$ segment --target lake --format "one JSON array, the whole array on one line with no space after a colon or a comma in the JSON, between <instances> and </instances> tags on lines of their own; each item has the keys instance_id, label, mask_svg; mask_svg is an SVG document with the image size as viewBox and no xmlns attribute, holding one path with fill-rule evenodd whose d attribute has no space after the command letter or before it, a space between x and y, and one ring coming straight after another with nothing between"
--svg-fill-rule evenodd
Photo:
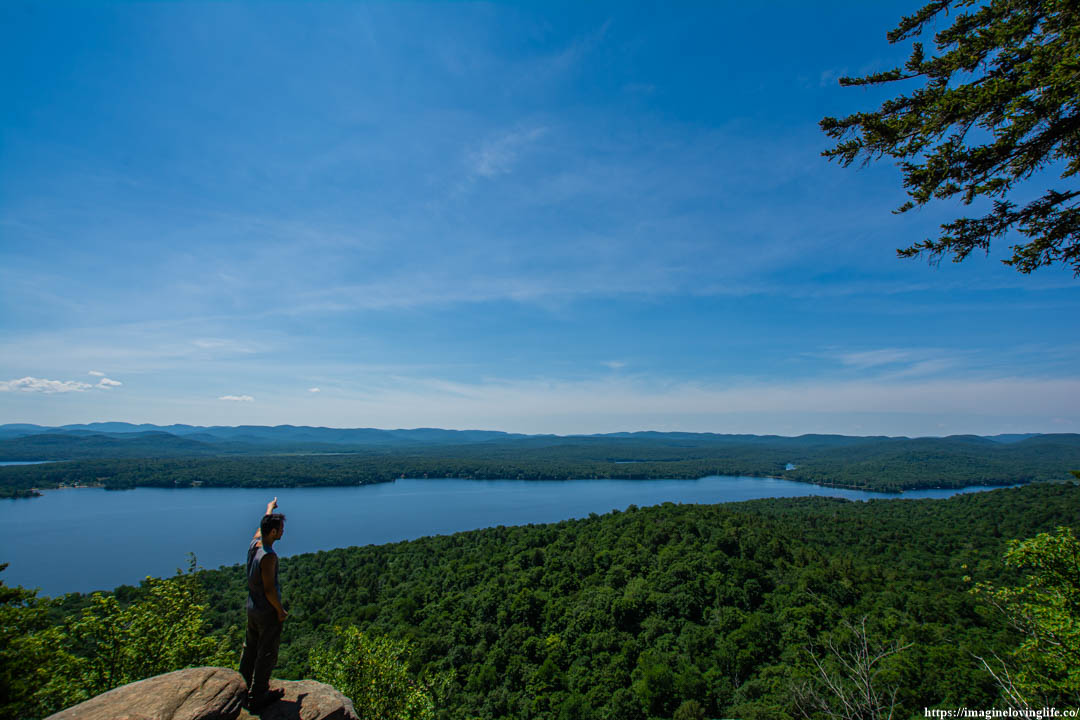
<instances>
[{"instance_id":1,"label":"lake","mask_svg":"<svg viewBox=\"0 0 1080 720\"><path fill-rule=\"evenodd\" d=\"M0 500L0 526L4 527L0 561L11 564L0 576L4 584L40 588L45 596L113 588L122 584L137 584L145 575L165 576L187 566L186 554L193 551L202 567L240 564L267 502L276 495L287 518L286 533L276 548L282 556L356 545L379 544L493 526L552 522L664 502L709 504L762 498L819 495L861 500L876 498L940 498L989 488L913 490L899 495L832 488L769 478L711 476L695 480L578 480L554 481L437 479L402 479L388 483L346 487L251 489L212 488L105 490L98 488L51 490L34 499Z\"/></svg>"}]
</instances>

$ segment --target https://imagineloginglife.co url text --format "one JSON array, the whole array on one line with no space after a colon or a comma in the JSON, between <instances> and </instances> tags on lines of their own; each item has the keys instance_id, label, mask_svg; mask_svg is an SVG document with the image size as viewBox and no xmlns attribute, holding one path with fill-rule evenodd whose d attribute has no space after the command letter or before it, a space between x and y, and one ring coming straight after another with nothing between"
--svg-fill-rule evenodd
<instances>
[{"instance_id":1,"label":"https://imagineloginglife.co url text","mask_svg":"<svg viewBox=\"0 0 1080 720\"><path fill-rule=\"evenodd\" d=\"M982 709L962 707L950 709L934 708L924 708L924 717L949 719L954 718L1025 718L1031 720L1050 720L1056 718L1076 718L1080 712L1079 708L1066 708L1060 709L1051 707L1018 709Z\"/></svg>"}]
</instances>

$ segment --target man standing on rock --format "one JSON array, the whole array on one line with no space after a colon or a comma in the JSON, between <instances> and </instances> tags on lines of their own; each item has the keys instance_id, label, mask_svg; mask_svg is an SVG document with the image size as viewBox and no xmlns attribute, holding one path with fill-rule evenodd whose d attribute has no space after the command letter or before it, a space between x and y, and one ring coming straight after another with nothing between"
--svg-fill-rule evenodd
<instances>
[{"instance_id":1,"label":"man standing on rock","mask_svg":"<svg viewBox=\"0 0 1080 720\"><path fill-rule=\"evenodd\" d=\"M269 690L270 676L276 664L283 623L288 614L282 606L278 576L278 557L272 545L283 536L285 515L273 512L277 504L276 496L267 506L265 513L249 547L247 555L247 582L248 586L246 639L240 664L240 672L248 686L248 709L255 714L283 696L283 689Z\"/></svg>"}]
</instances>

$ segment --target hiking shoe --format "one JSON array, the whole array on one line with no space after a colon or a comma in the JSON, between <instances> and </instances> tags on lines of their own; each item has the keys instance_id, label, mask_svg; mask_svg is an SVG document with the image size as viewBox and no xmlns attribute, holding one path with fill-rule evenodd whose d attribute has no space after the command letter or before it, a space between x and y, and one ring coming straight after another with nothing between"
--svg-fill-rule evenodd
<instances>
[{"instance_id":1,"label":"hiking shoe","mask_svg":"<svg viewBox=\"0 0 1080 720\"><path fill-rule=\"evenodd\" d=\"M258 714L267 707L282 698L284 694L284 689L279 688L270 690L258 698L249 698L248 705L248 711L254 714Z\"/></svg>"}]
</instances>

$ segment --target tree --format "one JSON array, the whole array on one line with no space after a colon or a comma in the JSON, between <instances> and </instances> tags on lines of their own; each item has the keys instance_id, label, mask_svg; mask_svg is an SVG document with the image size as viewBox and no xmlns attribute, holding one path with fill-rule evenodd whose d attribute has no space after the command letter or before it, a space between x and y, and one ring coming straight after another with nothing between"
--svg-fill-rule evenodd
<instances>
[{"instance_id":1,"label":"tree","mask_svg":"<svg viewBox=\"0 0 1080 720\"><path fill-rule=\"evenodd\" d=\"M887 644L871 636L866 627L868 617L864 616L855 624L845 619L843 626L849 637L844 644L828 638L823 651L812 645L807 650L813 669L809 678L794 688L794 698L797 709L806 718L824 717L833 720L890 720L898 709L897 696L899 685L889 682L887 668L889 658L911 647L913 643L902 644L897 640Z\"/></svg>"},{"instance_id":2,"label":"tree","mask_svg":"<svg viewBox=\"0 0 1080 720\"><path fill-rule=\"evenodd\" d=\"M114 594L94 593L80 617L70 619L58 638L64 661L55 664L48 681L39 691L45 705L53 705L53 711L78 703L121 685L186 667L205 665L235 665L235 653L230 651L228 638L211 637L206 619L207 598L196 573L195 558L191 555L189 571L169 578L145 578L137 600L124 607Z\"/></svg>"},{"instance_id":3,"label":"tree","mask_svg":"<svg viewBox=\"0 0 1080 720\"><path fill-rule=\"evenodd\" d=\"M843 118L824 117L819 126L838 143L822 155L846 167L861 159L864 164L889 156L898 162L909 199L894 212L903 213L937 199L959 198L966 206L981 198L991 201L992 209L981 217L961 217L941 225L941 234L897 251L901 258L927 254L933 263L951 253L954 263L964 260L975 248L989 252L990 242L1014 230L1027 239L1012 246L1013 255L1004 262L1023 273L1057 263L1068 265L1080 276L1080 191L1075 180L1080 167L1080 5L1070 0L935 0L902 21L887 37L891 44L920 37L928 25L956 11L951 25L935 34L936 54L927 55L922 42L914 42L905 66L856 78L841 77L841 86L875 86L920 79L920 88L885 101L876 112L859 112ZM1037 174L1046 169L1060 172L1061 188L1041 188L1042 195L1021 205L1016 202L1022 188L1044 182Z\"/></svg>"},{"instance_id":4,"label":"tree","mask_svg":"<svg viewBox=\"0 0 1080 720\"><path fill-rule=\"evenodd\" d=\"M185 667L200 665L234 665L235 655L228 650L228 639L210 637L205 616L207 599L198 577L194 574L195 562L192 556L190 572L165 579L146 578L136 600L123 607L114 594L94 593L78 617L68 618L61 627L49 618L49 610L59 602L36 598L36 592L0 584L0 719L43 717L124 684Z\"/></svg>"},{"instance_id":5,"label":"tree","mask_svg":"<svg viewBox=\"0 0 1080 720\"><path fill-rule=\"evenodd\" d=\"M675 712L673 716L673 720L706 720L706 713L704 708L701 704L694 700L688 700L683 702Z\"/></svg>"},{"instance_id":6,"label":"tree","mask_svg":"<svg viewBox=\"0 0 1080 720\"><path fill-rule=\"evenodd\" d=\"M50 626L47 614L48 602L36 597L36 592L17 586L8 588L0 579L0 719L4 720L47 715L51 710L35 699L35 692L49 679L49 670L55 665L57 629ZM7 568L8 563L1 563L0 572Z\"/></svg>"},{"instance_id":7,"label":"tree","mask_svg":"<svg viewBox=\"0 0 1080 720\"><path fill-rule=\"evenodd\" d=\"M412 650L409 643L361 633L354 625L346 628L335 628L336 642L326 643L312 650L309 659L314 679L331 685L351 699L359 716L373 720L432 720L435 716L435 704L446 692L452 680L452 674L441 673L416 683L410 676L405 657Z\"/></svg>"},{"instance_id":8,"label":"tree","mask_svg":"<svg viewBox=\"0 0 1080 720\"><path fill-rule=\"evenodd\" d=\"M973 591L982 595L1003 612L1023 640L1012 654L1019 664L1013 668L998 657L990 661L979 657L985 669L994 676L1010 706L1021 708L1080 704L1080 544L1069 527L1058 527L1055 533L1044 533L1023 541L1010 541L1005 557L1005 566L1027 572L1024 585L998 588L981 582Z\"/></svg>"}]
</instances>

